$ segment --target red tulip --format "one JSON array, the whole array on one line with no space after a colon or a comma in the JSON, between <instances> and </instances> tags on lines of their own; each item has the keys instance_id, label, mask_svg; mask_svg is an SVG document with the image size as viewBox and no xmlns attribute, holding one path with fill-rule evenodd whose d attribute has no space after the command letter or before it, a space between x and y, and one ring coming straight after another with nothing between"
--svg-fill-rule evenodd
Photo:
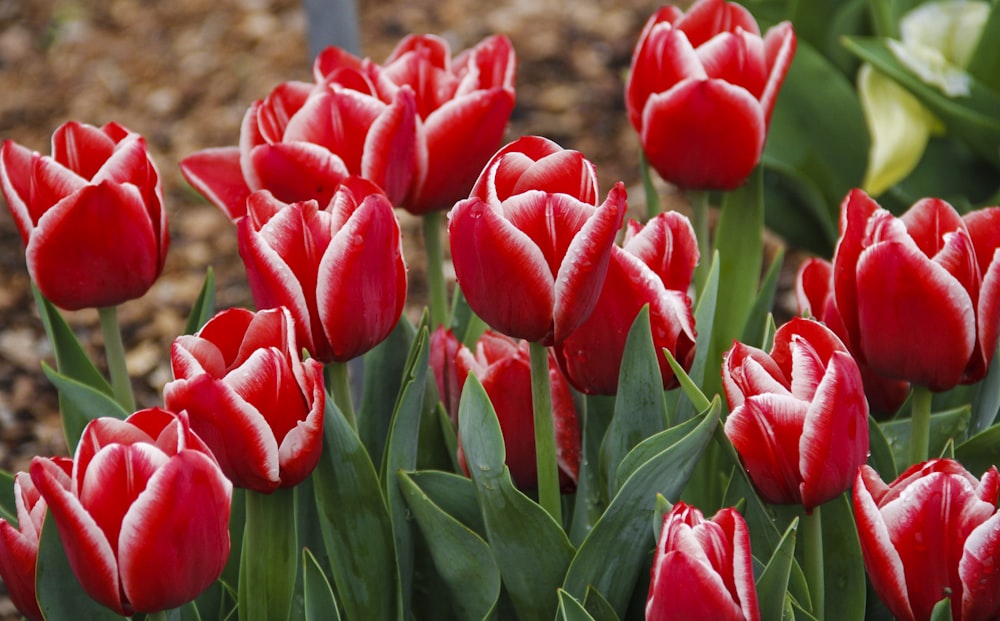
<instances>
[{"instance_id":1,"label":"red tulip","mask_svg":"<svg viewBox=\"0 0 1000 621\"><path fill-rule=\"evenodd\" d=\"M749 532L743 517L733 508L722 509L709 520L705 520L700 510L679 501L665 516L653 564L646 610L646 621L759 621L760 615L754 580Z\"/></svg>"},{"instance_id":2,"label":"red tulip","mask_svg":"<svg viewBox=\"0 0 1000 621\"><path fill-rule=\"evenodd\" d=\"M181 160L181 170L189 183L234 220L245 215L247 198L253 192L265 189L284 202L315 200L322 205L329 203L340 185L351 176L362 176L379 185L394 203L406 198L414 180L423 178L427 155L419 149L415 98L411 88L400 88L389 101L379 99L372 83L359 69L340 71L328 80L315 84L288 81L276 87L266 99L254 102L244 116L239 146L206 149Z\"/></svg>"},{"instance_id":3,"label":"red tulip","mask_svg":"<svg viewBox=\"0 0 1000 621\"><path fill-rule=\"evenodd\" d=\"M614 187L603 204L597 207L596 176L592 165L577 152L565 151L545 138L529 137L513 142L496 154L480 177L469 199L457 203L449 214L449 241L457 279L471 309L491 327L507 335L549 345L561 342L585 320L595 306L606 275L616 233L621 226L626 208L626 193L621 182Z\"/></svg>"},{"instance_id":4,"label":"red tulip","mask_svg":"<svg viewBox=\"0 0 1000 621\"><path fill-rule=\"evenodd\" d=\"M341 187L328 205L322 207L314 201L286 204L265 191L254 193L247 201L248 215L238 222L239 251L246 267L251 291L257 308L287 307L294 317L299 343L321 362L347 361L368 351L387 337L401 317L407 290L406 266L403 261L399 223L388 200L378 192L370 184L357 183Z\"/></svg>"},{"instance_id":5,"label":"red tulip","mask_svg":"<svg viewBox=\"0 0 1000 621\"><path fill-rule=\"evenodd\" d=\"M620 367L629 330L642 307L649 304L653 340L657 352L667 349L688 370L693 360L696 335L688 290L698 257L697 243L693 228L685 216L675 212L667 212L657 216L644 227L635 221L630 222L622 249L614 248L603 288L596 306L590 316L556 348L560 364L575 387L586 394L617 394ZM664 389L674 388L678 383L664 356L658 356Z\"/></svg>"},{"instance_id":6,"label":"red tulip","mask_svg":"<svg viewBox=\"0 0 1000 621\"><path fill-rule=\"evenodd\" d=\"M922 199L898 219L860 190L854 190L844 199L841 215L841 236L834 255L834 297L853 350L875 373L941 391L962 383L972 383L984 377L997 345L1000 322L1000 256L996 252L1000 244L1000 208L988 208L961 218L951 205L940 199Z\"/></svg>"},{"instance_id":7,"label":"red tulip","mask_svg":"<svg viewBox=\"0 0 1000 621\"><path fill-rule=\"evenodd\" d=\"M952 618L956 621L987 621L1000 617L1000 515L997 511L1000 476L994 465L978 481L957 462L949 459L935 459L910 467L888 486L868 465L859 470L853 492L854 509L866 569L875 590L894 616L902 621L925 621L930 619L934 604L950 596Z\"/></svg>"},{"instance_id":8,"label":"red tulip","mask_svg":"<svg viewBox=\"0 0 1000 621\"><path fill-rule=\"evenodd\" d=\"M482 335L476 345L475 353L460 343L451 331L439 327L432 342L431 361L442 395L459 393L469 374L474 374L481 383L495 409L506 447L506 463L517 486L522 489L537 489L537 473L531 385L529 344L525 341L517 341L489 330ZM578 418L569 385L550 352L549 372L559 477L563 491L575 490L581 454L581 438ZM457 422L457 395L444 402L453 421ZM458 455L461 466L465 468L464 454L460 445Z\"/></svg>"},{"instance_id":9,"label":"red tulip","mask_svg":"<svg viewBox=\"0 0 1000 621\"><path fill-rule=\"evenodd\" d=\"M138 411L125 420L98 418L87 424L76 452L71 476L53 459L35 457L31 465L31 478L52 513L73 572L87 593L96 601L124 616L174 608L194 599L220 576L230 552L229 523L232 484L225 478L208 448L189 428L186 417L157 408Z\"/></svg>"},{"instance_id":10,"label":"red tulip","mask_svg":"<svg viewBox=\"0 0 1000 621\"><path fill-rule=\"evenodd\" d=\"M284 308L257 311L234 308L217 313L195 336L180 336L171 347L171 363L175 379L163 388L167 408L188 411L192 427L214 452L224 473L238 486L264 493L296 485L309 476L317 464L322 448L322 423L326 396L320 363L312 359L303 362L296 342L291 314Z\"/></svg>"},{"instance_id":11,"label":"red tulip","mask_svg":"<svg viewBox=\"0 0 1000 621\"><path fill-rule=\"evenodd\" d=\"M725 423L725 433L732 442L757 489L766 501L781 504L802 504L807 511L838 496L850 487L858 467L866 462L869 446L868 409L858 366L843 344L830 329L817 321L796 318L777 329L771 354L738 342L727 352L722 370L723 384L731 412Z\"/></svg>"},{"instance_id":12,"label":"red tulip","mask_svg":"<svg viewBox=\"0 0 1000 621\"><path fill-rule=\"evenodd\" d=\"M100 128L70 121L57 129L52 138L52 156L43 156L8 140L0 148L0 185L26 248L26 261L29 274L42 293L54 304L66 310L112 306L143 296L162 272L169 243L167 222L159 174L142 137L113 122Z\"/></svg>"},{"instance_id":13,"label":"red tulip","mask_svg":"<svg viewBox=\"0 0 1000 621\"><path fill-rule=\"evenodd\" d=\"M851 349L851 343L835 303L833 293L833 267L831 263L822 259L812 258L803 263L798 272L796 280L796 293L800 315L815 317L823 322ZM894 414L902 405L910 392L910 383L878 375L866 364L861 360L860 352L852 350L861 372L866 395L873 411L886 415Z\"/></svg>"},{"instance_id":14,"label":"red tulip","mask_svg":"<svg viewBox=\"0 0 1000 621\"><path fill-rule=\"evenodd\" d=\"M0 518L0 574L12 602L19 612L31 621L40 621L44 618L39 608L36 596L36 570L40 532L46 515L47 505L27 473L19 472L14 476L14 496L18 522L17 527ZM56 457L51 460L69 476L72 471L72 459Z\"/></svg>"},{"instance_id":15,"label":"red tulip","mask_svg":"<svg viewBox=\"0 0 1000 621\"><path fill-rule=\"evenodd\" d=\"M750 12L742 6L720 0L699 0L685 13L675 6L664 6L648 20L635 47L626 86L626 106L631 123L638 133L648 161L664 179L684 189L713 189L730 190L740 185L760 160L773 106L795 51L796 41L790 22L781 22L761 38L759 27Z\"/></svg>"},{"instance_id":16,"label":"red tulip","mask_svg":"<svg viewBox=\"0 0 1000 621\"><path fill-rule=\"evenodd\" d=\"M328 48L317 57L313 70L317 81L327 80L355 67L360 68L374 85L378 95L384 102L392 101L402 86L413 88L420 124L419 139L423 143L418 149L427 155L426 177L414 180L411 193L399 204L415 215L450 207L466 195L487 161L499 147L515 102L514 81L516 70L516 57L509 39L499 35L490 37L452 59L448 41L434 35L409 35L400 42L382 65L359 60L337 48Z\"/></svg>"}]
</instances>

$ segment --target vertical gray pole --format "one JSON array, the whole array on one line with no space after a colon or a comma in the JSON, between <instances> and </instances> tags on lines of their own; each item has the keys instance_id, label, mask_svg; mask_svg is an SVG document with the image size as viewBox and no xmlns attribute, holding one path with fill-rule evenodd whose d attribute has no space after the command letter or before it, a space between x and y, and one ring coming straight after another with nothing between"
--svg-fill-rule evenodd
<instances>
[{"instance_id":1,"label":"vertical gray pole","mask_svg":"<svg viewBox=\"0 0 1000 621\"><path fill-rule=\"evenodd\" d=\"M360 55L360 36L356 0L302 0L306 15L310 63L321 50L331 45L335 45L356 55Z\"/></svg>"}]
</instances>

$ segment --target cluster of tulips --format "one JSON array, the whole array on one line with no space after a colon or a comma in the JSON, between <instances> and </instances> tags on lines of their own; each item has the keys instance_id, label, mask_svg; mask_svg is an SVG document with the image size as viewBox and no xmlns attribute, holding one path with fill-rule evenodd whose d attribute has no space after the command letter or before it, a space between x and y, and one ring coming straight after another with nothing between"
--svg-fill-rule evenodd
<instances>
[{"instance_id":1,"label":"cluster of tulips","mask_svg":"<svg viewBox=\"0 0 1000 621\"><path fill-rule=\"evenodd\" d=\"M795 281L799 315L777 325L771 314L779 264L761 276L763 215L761 161L778 96L796 56L797 37L789 20L762 31L749 9L721 0L698 0L685 11L669 5L650 17L637 42L625 88L625 106L651 171L691 198L692 215L658 211L655 190L647 195L648 217L630 220L624 182L602 195L593 163L540 135L503 140L515 102L516 56L510 40L499 34L456 56L436 35L407 36L382 65L331 47L315 60L312 82L285 82L247 109L237 146L205 149L179 162L186 180L231 219L255 308L214 309L211 276L170 352L172 374L159 403L138 407L132 395L115 308L146 294L163 269L170 238L160 176L141 135L118 124L66 123L54 131L50 156L6 140L0 150L0 186L25 245L26 263L57 364L44 370L57 388L70 457L35 457L29 471L6 477L0 507L0 574L16 607L29 619L302 619L827 619L986 620L1000 617L1000 534L997 415L1000 374L991 367L1000 335L1000 207L959 210L941 198L924 198L896 216L860 188L845 188L833 254L804 262ZM407 271L396 208L423 217L431 300L418 326L407 319ZM88 359L58 310L98 309L107 349L107 376ZM443 268L442 213L456 281L450 297ZM708 202L721 196L720 220L709 235Z\"/></svg>"}]
</instances>

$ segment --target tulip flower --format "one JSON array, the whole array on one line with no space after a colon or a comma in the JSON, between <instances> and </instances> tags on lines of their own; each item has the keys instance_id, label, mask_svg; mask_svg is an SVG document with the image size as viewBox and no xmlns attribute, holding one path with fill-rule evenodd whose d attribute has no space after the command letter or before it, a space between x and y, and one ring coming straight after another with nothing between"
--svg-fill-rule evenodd
<instances>
[{"instance_id":1,"label":"tulip flower","mask_svg":"<svg viewBox=\"0 0 1000 621\"><path fill-rule=\"evenodd\" d=\"M399 225L389 201L369 183L356 181L350 185L341 186L328 205L309 201L287 204L266 191L255 192L247 201L247 216L238 222L239 251L246 267L250 288L257 308L287 307L293 316L299 344L321 362L345 362L368 351L387 337L401 317L407 289L406 267L403 260Z\"/></svg>"},{"instance_id":2,"label":"tulip flower","mask_svg":"<svg viewBox=\"0 0 1000 621\"><path fill-rule=\"evenodd\" d=\"M731 412L725 423L725 432L733 444L758 491L765 500L779 504L801 504L808 511L836 497L850 487L858 467L866 462L868 450L868 407L858 366L844 345L829 328L817 321L796 318L777 329L771 354L738 342L727 352L722 368L723 386Z\"/></svg>"},{"instance_id":3,"label":"tulip flower","mask_svg":"<svg viewBox=\"0 0 1000 621\"><path fill-rule=\"evenodd\" d=\"M320 363L313 359L302 362L291 315L284 307L255 312L234 308L217 313L196 335L177 337L171 349L171 365L175 379L164 386L164 398L167 408L187 411L194 430L214 452L224 473L238 486L263 493L294 486L310 475L318 462L322 447L322 427L326 393Z\"/></svg>"},{"instance_id":4,"label":"tulip flower","mask_svg":"<svg viewBox=\"0 0 1000 621\"><path fill-rule=\"evenodd\" d=\"M361 176L379 185L393 202L401 201L409 192L414 179L422 178L427 155L418 149L416 106L413 90L408 87L400 88L389 102L380 100L371 81L359 69L342 71L321 83L288 82L278 85L267 98L253 103L243 118L239 147L221 147L202 150L180 161L181 170L188 182L234 221L246 214L249 194L266 189L279 200L290 202L316 200L321 206L329 203L341 184L352 176Z\"/></svg>"},{"instance_id":5,"label":"tulip flower","mask_svg":"<svg viewBox=\"0 0 1000 621\"><path fill-rule=\"evenodd\" d=\"M229 523L232 488L205 444L189 428L186 416L156 408L138 411L125 420L98 418L88 424L77 447L71 475L54 459L35 457L31 464L31 478L54 517L69 564L84 590L99 603L124 616L174 608L194 599L220 576L230 552Z\"/></svg>"},{"instance_id":6,"label":"tulip flower","mask_svg":"<svg viewBox=\"0 0 1000 621\"><path fill-rule=\"evenodd\" d=\"M591 315L556 348L559 361L574 387L587 394L617 394L619 373L629 329L643 306L649 305L653 340L657 352L667 349L688 370L693 360L696 335L688 290L699 255L694 230L686 217L676 212L661 213L643 227L638 222L630 221L623 247L613 249L606 279L596 306ZM675 388L678 382L664 356L658 356L664 389Z\"/></svg>"},{"instance_id":7,"label":"tulip flower","mask_svg":"<svg viewBox=\"0 0 1000 621\"><path fill-rule=\"evenodd\" d=\"M14 476L14 496L18 522L16 527L0 518L0 574L12 602L19 612L31 621L40 621L44 618L39 608L36 595L36 570L40 533L46 515L47 505L27 473L19 472ZM56 457L51 460L69 476L72 471L72 459Z\"/></svg>"},{"instance_id":8,"label":"tulip flower","mask_svg":"<svg viewBox=\"0 0 1000 621\"><path fill-rule=\"evenodd\" d=\"M760 614L754 580L749 531L743 518L734 508L724 508L707 521L697 508L679 501L664 518L653 564L645 617L647 621L759 621Z\"/></svg>"},{"instance_id":9,"label":"tulip flower","mask_svg":"<svg viewBox=\"0 0 1000 621\"><path fill-rule=\"evenodd\" d=\"M529 344L488 330L478 340L474 352L459 342L452 332L440 326L431 342L431 364L442 395L452 394L456 389L460 391L470 373L474 374L481 383L495 409L506 447L506 463L517 486L522 489L535 489L537 485L537 471L532 412L532 401ZM569 384L550 354L549 374L560 485L563 491L572 491L576 485L581 454L581 435L578 418ZM453 422L458 423L458 401L456 396L444 403ZM466 468L463 451L459 445L458 456L461 467Z\"/></svg>"},{"instance_id":10,"label":"tulip flower","mask_svg":"<svg viewBox=\"0 0 1000 621\"><path fill-rule=\"evenodd\" d=\"M948 459L934 459L910 467L891 483L885 484L874 470L865 465L859 470L853 492L853 503L865 566L873 587L894 617L902 621L928 621L936 602L949 597L953 621L986 621L1000 617L1000 515L997 511L1000 478L994 465L978 480L956 461Z\"/></svg>"},{"instance_id":11,"label":"tulip flower","mask_svg":"<svg viewBox=\"0 0 1000 621\"><path fill-rule=\"evenodd\" d=\"M143 296L163 271L169 240L159 172L149 154L143 137L114 122L99 128L71 121L59 127L52 136L52 156L43 156L7 139L0 148L0 185L25 246L27 270L38 288L54 305L67 310L109 307Z\"/></svg>"},{"instance_id":12,"label":"tulip flower","mask_svg":"<svg viewBox=\"0 0 1000 621\"><path fill-rule=\"evenodd\" d=\"M314 64L314 75L318 83L333 78L342 72L358 68L370 79L382 101L391 102L405 85L413 89L420 126L418 151L427 155L426 176L414 180L411 192L398 204L416 215L451 207L456 201L466 196L487 161L499 147L515 101L514 81L516 70L516 56L508 38L501 35L491 36L453 59L446 39L431 35L410 35L402 39L383 64L360 60L335 47L328 48L319 55Z\"/></svg>"},{"instance_id":13,"label":"tulip flower","mask_svg":"<svg viewBox=\"0 0 1000 621\"><path fill-rule=\"evenodd\" d=\"M796 41L790 22L783 22L770 29L762 39L757 23L749 11L742 6L720 0L698 0L685 13L673 5L662 8L647 21L634 50L626 88L626 106L629 118L639 137L647 159L662 178L686 190L730 190L740 185L760 160L773 107L795 51Z\"/></svg>"},{"instance_id":14,"label":"tulip flower","mask_svg":"<svg viewBox=\"0 0 1000 621\"><path fill-rule=\"evenodd\" d=\"M844 199L841 215L841 235L833 260L834 297L853 351L877 374L909 382L936 391L947 390L960 383L972 383L984 377L997 345L1000 326L1000 255L995 254L1000 244L1000 207L980 210L961 217L951 205L940 199L921 199L898 219L860 190L854 190Z\"/></svg>"},{"instance_id":15,"label":"tulip flower","mask_svg":"<svg viewBox=\"0 0 1000 621\"><path fill-rule=\"evenodd\" d=\"M621 182L614 187L603 204L597 206L597 182L593 166L577 152L566 151L544 138L530 136L511 143L497 153L480 176L470 198L456 204L449 215L449 239L456 276L471 309L495 330L513 337L549 345L561 342L586 319L596 304L607 272L616 233L623 223L627 195Z\"/></svg>"}]
</instances>

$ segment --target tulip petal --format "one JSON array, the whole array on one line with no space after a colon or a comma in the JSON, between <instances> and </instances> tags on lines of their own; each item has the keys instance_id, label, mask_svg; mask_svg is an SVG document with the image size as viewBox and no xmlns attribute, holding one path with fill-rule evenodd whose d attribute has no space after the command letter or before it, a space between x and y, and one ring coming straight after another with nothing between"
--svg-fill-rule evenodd
<instances>
[{"instance_id":1,"label":"tulip petal","mask_svg":"<svg viewBox=\"0 0 1000 621\"><path fill-rule=\"evenodd\" d=\"M75 172L85 179L92 180L106 160L110 158L115 150L116 141L99 128L79 122L71 121L59 127L52 135L52 158L63 166Z\"/></svg>"},{"instance_id":2,"label":"tulip petal","mask_svg":"<svg viewBox=\"0 0 1000 621\"><path fill-rule=\"evenodd\" d=\"M799 440L802 434L809 403L793 397L773 394L759 394L747 398L743 404L732 411L725 423L725 431L739 454L744 465L755 485L766 500L780 504L801 503L800 485L803 480L799 470L800 457Z\"/></svg>"},{"instance_id":3,"label":"tulip petal","mask_svg":"<svg viewBox=\"0 0 1000 621\"><path fill-rule=\"evenodd\" d=\"M663 93L682 80L689 79L699 80L709 78L687 35L666 22L659 22L646 30L636 46L631 65L631 70L626 83L626 105L629 118L634 128L641 132L643 125L643 110L650 97L657 93Z\"/></svg>"},{"instance_id":4,"label":"tulip petal","mask_svg":"<svg viewBox=\"0 0 1000 621\"><path fill-rule=\"evenodd\" d=\"M195 451L182 451L154 474L145 489L130 507L121 524L119 562L123 592L136 612L153 612L174 608L194 599L220 576L228 558L230 543L228 527L232 484L224 478L209 456ZM183 508L176 501L184 498Z\"/></svg>"},{"instance_id":5,"label":"tulip petal","mask_svg":"<svg viewBox=\"0 0 1000 621\"><path fill-rule=\"evenodd\" d=\"M656 571L657 579L653 586L654 591L647 604L646 621L665 621L682 618L694 621L744 621L743 612L730 596L719 574L710 566L682 553L669 551L658 560Z\"/></svg>"},{"instance_id":6,"label":"tulip petal","mask_svg":"<svg viewBox=\"0 0 1000 621\"><path fill-rule=\"evenodd\" d=\"M689 80L679 83L666 92L652 95L644 107L641 139L646 157L662 178L684 189L709 189L732 190L742 183L759 161L765 140L765 118L759 102L745 89L717 80Z\"/></svg>"},{"instance_id":7,"label":"tulip petal","mask_svg":"<svg viewBox=\"0 0 1000 621\"><path fill-rule=\"evenodd\" d=\"M961 614L957 619L983 619L996 618L1000 611L1000 513L994 513L991 517L974 528L965 541L963 554L959 562L958 569L962 584Z\"/></svg>"},{"instance_id":8,"label":"tulip petal","mask_svg":"<svg viewBox=\"0 0 1000 621\"><path fill-rule=\"evenodd\" d=\"M1000 248L993 253L992 261L984 274L979 294L979 300L976 316L978 337L976 347L965 376L963 382L975 382L985 376L997 348L997 343L1000 338Z\"/></svg>"},{"instance_id":9,"label":"tulip petal","mask_svg":"<svg viewBox=\"0 0 1000 621\"><path fill-rule=\"evenodd\" d=\"M360 174L364 177L373 181L381 187L393 205L405 202L411 193L418 192L423 183L427 165L427 156L426 144L421 138L422 127L417 121L415 101L413 91L407 85L397 92L393 102L373 121L365 139Z\"/></svg>"},{"instance_id":10,"label":"tulip petal","mask_svg":"<svg viewBox=\"0 0 1000 621\"><path fill-rule=\"evenodd\" d=\"M326 395L322 364L315 360L306 360L303 366L303 392L310 409L284 436L279 443L278 454L281 481L283 486L295 485L302 481L314 471L322 452L323 417Z\"/></svg>"},{"instance_id":11,"label":"tulip petal","mask_svg":"<svg viewBox=\"0 0 1000 621\"><path fill-rule=\"evenodd\" d=\"M240 159L239 147L220 147L199 151L181 160L180 169L186 181L208 200L234 221L246 213L246 200L250 193L250 189L244 179Z\"/></svg>"},{"instance_id":12,"label":"tulip petal","mask_svg":"<svg viewBox=\"0 0 1000 621\"><path fill-rule=\"evenodd\" d=\"M739 4L722 0L703 0L692 5L686 13L677 20L675 26L685 31L691 39L695 47L701 46L717 33L726 31L735 32L740 29L760 36L760 31L755 19L749 10Z\"/></svg>"},{"instance_id":13,"label":"tulip petal","mask_svg":"<svg viewBox=\"0 0 1000 621\"><path fill-rule=\"evenodd\" d=\"M250 152L250 162L261 187L269 190L278 199L288 203L313 199L322 205L328 204L335 192L350 174L342 159L322 146L305 142L284 142L256 147ZM250 189L259 189L252 185Z\"/></svg>"},{"instance_id":14,"label":"tulip petal","mask_svg":"<svg viewBox=\"0 0 1000 621\"><path fill-rule=\"evenodd\" d=\"M765 56L768 73L767 81L760 99L760 105L764 112L765 123L768 127L777 97L792 62L797 45L797 39L791 22L786 21L778 24L768 30L764 38Z\"/></svg>"}]
</instances>

